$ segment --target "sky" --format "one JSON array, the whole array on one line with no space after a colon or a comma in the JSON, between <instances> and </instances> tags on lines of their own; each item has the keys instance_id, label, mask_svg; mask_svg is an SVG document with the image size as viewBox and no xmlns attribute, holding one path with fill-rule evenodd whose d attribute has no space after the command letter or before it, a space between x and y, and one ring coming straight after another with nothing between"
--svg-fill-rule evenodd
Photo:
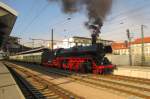
<instances>
[{"instance_id":1,"label":"sky","mask_svg":"<svg viewBox=\"0 0 150 99\"><path fill-rule=\"evenodd\" d=\"M74 14L64 14L61 9L60 5L56 3L51 3L46 0L0 0L2 2L8 5L14 9L19 13L17 20L13 29L11 35L14 36L20 37L22 42L27 42L32 40L29 40L33 38L36 39L45 39L50 40L51 38L51 30L53 27L54 31L54 39L56 40L60 40L74 36L90 37L90 32L85 28L84 23L84 22L88 20L86 14L82 11L78 12ZM113 0L113 3L112 8L110 12L107 16L102 27L100 36L102 39L118 41L122 41L127 40L126 31L126 29L129 29L133 37L133 39L138 38L140 37L141 33L141 27L142 23L145 27L144 28L144 33L145 37L150 36L150 0ZM71 20L67 20L67 18L71 18Z\"/></svg>"}]
</instances>

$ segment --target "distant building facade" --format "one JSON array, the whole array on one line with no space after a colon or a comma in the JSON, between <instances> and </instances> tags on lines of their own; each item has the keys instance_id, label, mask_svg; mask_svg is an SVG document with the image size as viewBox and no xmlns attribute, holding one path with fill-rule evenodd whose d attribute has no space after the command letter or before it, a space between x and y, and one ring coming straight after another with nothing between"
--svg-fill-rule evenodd
<instances>
[{"instance_id":1,"label":"distant building facade","mask_svg":"<svg viewBox=\"0 0 150 99\"><path fill-rule=\"evenodd\" d=\"M21 45L19 39L20 41L20 38L11 36L9 36L7 40L5 46L4 44L3 50L9 54L11 54L11 55L19 52L24 51L31 49L31 48Z\"/></svg>"},{"instance_id":2,"label":"distant building facade","mask_svg":"<svg viewBox=\"0 0 150 99\"><path fill-rule=\"evenodd\" d=\"M74 37L66 39L65 39L61 42L55 44L54 47L55 48L69 48L75 46L87 46L91 45L91 38L81 37L74 36ZM109 40L105 40L99 39L98 38L97 43L103 43L105 45L111 45L113 41Z\"/></svg>"},{"instance_id":3,"label":"distant building facade","mask_svg":"<svg viewBox=\"0 0 150 99\"><path fill-rule=\"evenodd\" d=\"M117 42L112 43L113 53L113 54L122 55L128 55L129 53L128 47L131 46L131 54L136 55L141 55L142 49L141 51L142 47L142 43L141 45L142 41L142 39L138 38L139 39L135 39L132 43L131 41L131 44L121 43L115 43ZM145 56L150 56L150 37L145 37L144 40L144 52Z\"/></svg>"},{"instance_id":4,"label":"distant building facade","mask_svg":"<svg viewBox=\"0 0 150 99\"><path fill-rule=\"evenodd\" d=\"M125 43L120 43L114 42L113 44L112 42L113 54L118 55L128 55L129 54L128 45L127 47Z\"/></svg>"},{"instance_id":5,"label":"distant building facade","mask_svg":"<svg viewBox=\"0 0 150 99\"><path fill-rule=\"evenodd\" d=\"M142 39L136 39L132 44L131 46L132 52L134 55L141 55L142 50L140 49L142 48L141 45L142 47L141 41L142 43ZM150 56L150 37L146 37L145 39L144 37L144 55L146 56Z\"/></svg>"},{"instance_id":6,"label":"distant building facade","mask_svg":"<svg viewBox=\"0 0 150 99\"><path fill-rule=\"evenodd\" d=\"M130 43L118 43L116 42L112 43L113 52L114 53L108 56L108 57L112 62L113 64L120 65L126 65L126 66L130 65L130 61L132 64L132 65L139 66L137 65L142 66L140 65L150 66L150 37L146 37L143 39L144 43L144 51L143 49L144 55L142 55L142 39L139 38L134 40L129 44ZM131 57L129 57L129 45L131 48Z\"/></svg>"}]
</instances>

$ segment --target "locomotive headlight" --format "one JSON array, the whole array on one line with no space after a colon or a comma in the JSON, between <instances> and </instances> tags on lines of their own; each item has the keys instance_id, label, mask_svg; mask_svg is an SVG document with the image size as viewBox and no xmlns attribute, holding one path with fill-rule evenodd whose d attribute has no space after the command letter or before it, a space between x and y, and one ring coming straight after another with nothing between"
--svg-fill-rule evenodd
<instances>
[{"instance_id":1,"label":"locomotive headlight","mask_svg":"<svg viewBox=\"0 0 150 99\"><path fill-rule=\"evenodd\" d=\"M47 47L50 48L50 44L48 42Z\"/></svg>"},{"instance_id":2,"label":"locomotive headlight","mask_svg":"<svg viewBox=\"0 0 150 99\"><path fill-rule=\"evenodd\" d=\"M49 61L48 59L48 63L51 63L50 59Z\"/></svg>"}]
</instances>

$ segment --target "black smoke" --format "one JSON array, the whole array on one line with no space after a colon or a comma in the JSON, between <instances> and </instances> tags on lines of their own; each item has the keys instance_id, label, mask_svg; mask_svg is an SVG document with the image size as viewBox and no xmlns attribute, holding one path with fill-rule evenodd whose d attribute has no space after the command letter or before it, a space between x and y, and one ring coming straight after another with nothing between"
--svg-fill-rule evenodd
<instances>
[{"instance_id":1,"label":"black smoke","mask_svg":"<svg viewBox=\"0 0 150 99\"><path fill-rule=\"evenodd\" d=\"M47 0L50 1L57 2L61 3L63 12L68 14L69 13L74 13L79 11L83 9L81 8L86 8L86 12L89 20L88 22L85 22L85 26L89 29L91 29L94 31L91 33L97 36L99 35L101 27L102 27L104 19L105 19L110 10L112 6L112 2L114 1L110 0Z\"/></svg>"}]
</instances>

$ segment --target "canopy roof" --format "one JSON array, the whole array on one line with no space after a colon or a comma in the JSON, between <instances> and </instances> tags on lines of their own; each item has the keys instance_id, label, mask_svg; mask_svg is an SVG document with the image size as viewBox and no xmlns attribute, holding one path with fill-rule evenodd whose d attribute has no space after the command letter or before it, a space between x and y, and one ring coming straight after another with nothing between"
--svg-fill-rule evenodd
<instances>
[{"instance_id":1,"label":"canopy roof","mask_svg":"<svg viewBox=\"0 0 150 99\"><path fill-rule=\"evenodd\" d=\"M16 21L18 14L17 12L5 4L1 2L0 3L0 49L4 43L5 45L5 42L7 38L10 34Z\"/></svg>"}]
</instances>

